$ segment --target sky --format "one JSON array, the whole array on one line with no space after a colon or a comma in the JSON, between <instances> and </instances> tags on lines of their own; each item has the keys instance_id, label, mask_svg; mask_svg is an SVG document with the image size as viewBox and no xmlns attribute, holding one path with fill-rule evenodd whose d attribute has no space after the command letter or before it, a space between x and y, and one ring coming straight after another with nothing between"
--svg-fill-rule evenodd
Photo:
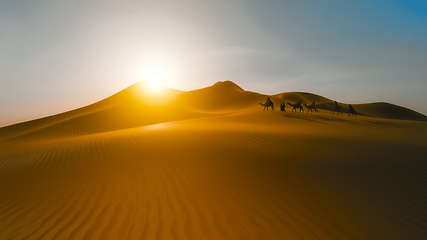
<instances>
[{"instance_id":1,"label":"sky","mask_svg":"<svg viewBox=\"0 0 427 240\"><path fill-rule=\"evenodd\" d=\"M269 94L295 91L310 92L345 103L389 102L427 114L427 2L423 0L418 1L388 0L262 0L217 0L213 1L191 0L170 1L92 0L0 0L0 127L63 112L90 104L103 99L139 81L144 80L153 72L160 72L167 86L186 91L209 86L218 81L231 80L246 90Z\"/></svg>"}]
</instances>

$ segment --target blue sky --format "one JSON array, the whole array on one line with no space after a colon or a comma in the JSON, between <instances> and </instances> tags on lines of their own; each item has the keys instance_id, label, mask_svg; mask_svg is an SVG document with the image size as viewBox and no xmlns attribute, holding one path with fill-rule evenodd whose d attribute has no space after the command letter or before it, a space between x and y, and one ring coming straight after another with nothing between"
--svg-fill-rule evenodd
<instances>
[{"instance_id":1,"label":"blue sky","mask_svg":"<svg viewBox=\"0 0 427 240\"><path fill-rule=\"evenodd\" d=\"M51 0L0 0L0 100L0 126L50 115L86 105L105 98L137 81L144 80L147 69L156 64L167 71L167 84L171 87L182 90L189 90L208 86L220 80L232 80L245 89L266 94L294 91L312 92L341 102L358 103L385 101L411 108L427 115L427 63L427 5L426 1L376 0L341 1L287 0L249 1L237 0L200 1L192 0L173 1Z\"/></svg>"}]
</instances>

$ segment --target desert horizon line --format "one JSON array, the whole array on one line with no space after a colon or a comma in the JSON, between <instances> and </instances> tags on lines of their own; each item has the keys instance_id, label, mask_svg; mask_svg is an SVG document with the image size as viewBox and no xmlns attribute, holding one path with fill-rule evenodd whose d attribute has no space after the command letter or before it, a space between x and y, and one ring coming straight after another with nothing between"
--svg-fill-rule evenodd
<instances>
[{"instance_id":1,"label":"desert horizon line","mask_svg":"<svg viewBox=\"0 0 427 240\"><path fill-rule=\"evenodd\" d=\"M293 91L294 90L286 91L278 91L280 92L270 94L266 93L262 93L261 91L255 90L247 90L240 85L242 84L239 84L232 80L226 79L228 80L218 80L213 83L213 84L203 87L196 88L192 88L188 90L183 90L178 88L172 87L165 85L166 88L183 92L186 92L198 90L213 86L218 83L224 83L228 82L232 83L243 90L243 91L252 92L267 96L273 96L286 93L303 93L312 94L326 98L334 101L336 101L331 98L327 97L324 96L314 92L315 91L297 91L299 90ZM346 102L339 100L335 100L339 103L346 104L360 104L381 103L387 103L414 110L411 107L402 105L398 103L386 101L378 100L379 101L365 102L367 101ZM136 84L146 82L146 80L142 80L135 82L120 90L117 93L126 89ZM413 110L415 111L423 115L427 116L427 115L419 111ZM111 94L114 95L115 93Z\"/></svg>"},{"instance_id":2,"label":"desert horizon line","mask_svg":"<svg viewBox=\"0 0 427 240\"><path fill-rule=\"evenodd\" d=\"M225 84L229 86L240 90L244 92L255 93L263 96L267 96L276 97L281 95L290 94L307 94L326 99L330 101L336 101L340 104L351 104L356 106L360 105L379 104L388 104L402 108L407 109L423 116L427 118L427 116L424 114L414 110L408 107L402 106L397 104L384 101L366 102L354 103L356 102L344 102L326 97L312 92L298 91L285 91L274 94L266 94L255 91L250 90L246 90L234 81L228 79L226 80L219 80L212 84L208 86L194 89L190 90L181 90L165 85L162 87L166 90L167 89L177 91L181 94L206 89L217 86L221 84ZM81 106L58 112L39 117L35 117L30 119L19 121L2 125L0 125L0 128L6 127L14 125L37 120L73 111L90 106L97 103L109 98L121 92L128 90L132 88L136 88L147 87L143 85L147 81L142 80L131 84L124 88L104 98L102 98L91 103L88 103ZM141 95L145 94L141 90ZM304 103L309 103L308 101Z\"/></svg>"}]
</instances>

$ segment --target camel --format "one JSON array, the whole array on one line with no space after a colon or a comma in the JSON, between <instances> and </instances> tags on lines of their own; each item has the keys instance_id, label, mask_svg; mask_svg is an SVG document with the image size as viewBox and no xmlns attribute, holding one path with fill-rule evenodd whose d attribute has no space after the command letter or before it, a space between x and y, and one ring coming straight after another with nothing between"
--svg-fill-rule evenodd
<instances>
[{"instance_id":1,"label":"camel","mask_svg":"<svg viewBox=\"0 0 427 240\"><path fill-rule=\"evenodd\" d=\"M313 112L314 109L314 113L317 113L318 115L318 111L314 101L313 102L311 105L302 104L307 108L307 113L309 112Z\"/></svg>"},{"instance_id":2,"label":"camel","mask_svg":"<svg viewBox=\"0 0 427 240\"><path fill-rule=\"evenodd\" d=\"M286 109L286 107L285 103L281 103L280 109L283 113L283 111L286 112L285 107Z\"/></svg>"},{"instance_id":3,"label":"camel","mask_svg":"<svg viewBox=\"0 0 427 240\"><path fill-rule=\"evenodd\" d=\"M295 110L295 113L297 108L301 109L300 110L299 113L302 111L304 114L304 111L301 105L301 102L303 101L298 101L300 102L293 104L289 103L287 104L293 107L292 112Z\"/></svg>"},{"instance_id":4,"label":"camel","mask_svg":"<svg viewBox=\"0 0 427 240\"><path fill-rule=\"evenodd\" d=\"M357 117L357 113L354 109L351 104L349 104L348 111L348 116L353 116Z\"/></svg>"},{"instance_id":5,"label":"camel","mask_svg":"<svg viewBox=\"0 0 427 240\"><path fill-rule=\"evenodd\" d=\"M335 116L335 112L336 112L338 116L341 112L341 116L342 114L341 107L340 107L336 101L335 100L334 105L331 110L331 114L334 114Z\"/></svg>"},{"instance_id":6,"label":"camel","mask_svg":"<svg viewBox=\"0 0 427 240\"><path fill-rule=\"evenodd\" d=\"M263 111L265 111L266 107L268 112L268 108L271 107L272 111L275 111L274 105L272 101L271 101L269 97L268 97L265 104L259 103L260 105L264 106L264 107Z\"/></svg>"}]
</instances>

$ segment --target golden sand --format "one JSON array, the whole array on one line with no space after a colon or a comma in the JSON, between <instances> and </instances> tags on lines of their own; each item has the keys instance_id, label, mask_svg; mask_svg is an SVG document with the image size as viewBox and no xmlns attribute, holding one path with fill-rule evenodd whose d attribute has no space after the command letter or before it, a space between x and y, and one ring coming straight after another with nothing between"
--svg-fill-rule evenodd
<instances>
[{"instance_id":1,"label":"golden sand","mask_svg":"<svg viewBox=\"0 0 427 240\"><path fill-rule=\"evenodd\" d=\"M364 116L331 115L328 110L320 110L320 114L303 114L279 111L280 96L271 98L276 105L276 112L264 112L257 103L265 100L265 96L244 91L233 86L213 87L176 95L169 103L154 107L147 104L128 89L96 104L69 112L0 129L0 239L423 239L427 234L427 190L427 122L407 121Z\"/></svg>"}]
</instances>

